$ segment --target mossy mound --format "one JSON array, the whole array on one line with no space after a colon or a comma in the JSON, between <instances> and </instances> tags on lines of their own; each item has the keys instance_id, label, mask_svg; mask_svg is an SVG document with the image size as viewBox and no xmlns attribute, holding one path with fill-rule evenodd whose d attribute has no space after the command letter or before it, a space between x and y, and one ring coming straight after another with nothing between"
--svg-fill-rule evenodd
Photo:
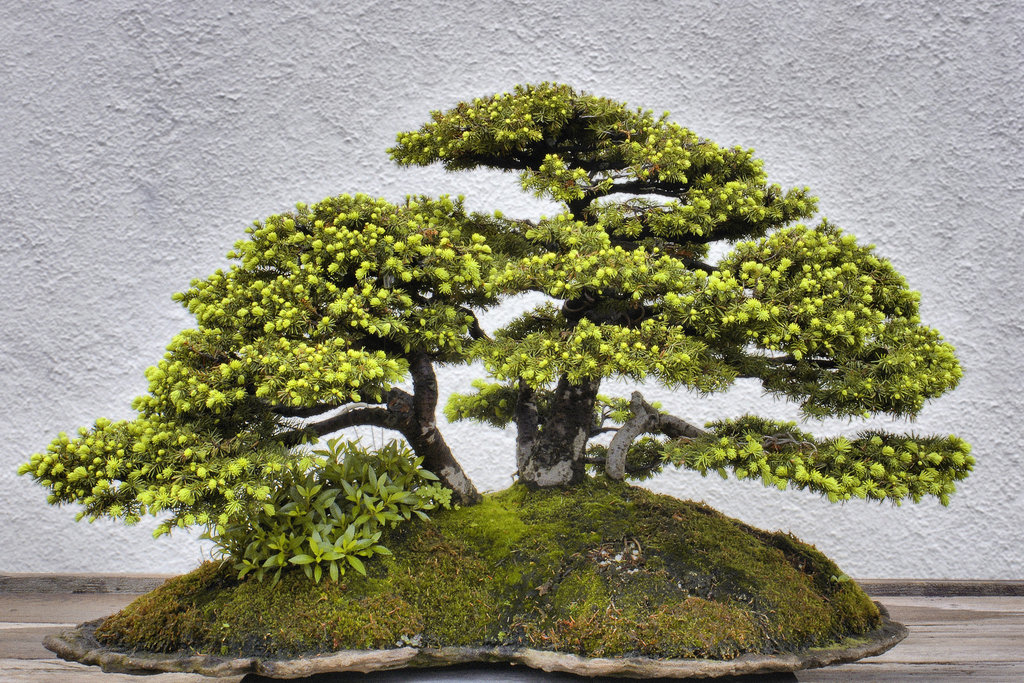
<instances>
[{"instance_id":1,"label":"mossy mound","mask_svg":"<svg viewBox=\"0 0 1024 683\"><path fill-rule=\"evenodd\" d=\"M287 573L276 587L253 580L237 581L227 563L206 563L192 573L173 579L105 621L95 635L104 645L160 652L189 652L237 656L292 656L352 649L384 649L410 644L427 647L504 645L600 657L639 656L659 658L731 659L746 653L778 654L825 646L875 629L882 622L875 604L822 553L786 534L761 532L708 508L602 478L593 478L574 488L530 491L520 485L488 496L478 505L439 514L429 522L416 522L392 531L385 544L395 553L367 564L368 576L348 572L339 583L313 583L300 572Z\"/></svg>"}]
</instances>

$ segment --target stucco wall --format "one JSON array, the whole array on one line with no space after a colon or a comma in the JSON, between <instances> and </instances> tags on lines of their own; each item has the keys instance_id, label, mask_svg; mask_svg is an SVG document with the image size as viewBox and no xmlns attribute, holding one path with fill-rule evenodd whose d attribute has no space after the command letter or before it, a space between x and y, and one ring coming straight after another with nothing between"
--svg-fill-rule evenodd
<instances>
[{"instance_id":1,"label":"stucco wall","mask_svg":"<svg viewBox=\"0 0 1024 683\"><path fill-rule=\"evenodd\" d=\"M813 495L672 471L651 484L656 490L702 500L759 527L788 529L829 553L853 577L1024 578L1024 500L1020 465L1022 293L1022 55L1024 12L1018 2L637 2L376 2L147 3L160 9L121 0L6 3L0 7L0 390L4 407L0 448L0 571L178 572L196 565L205 547L185 534L153 543L150 523L134 528L73 522L73 510L49 508L43 490L13 471L57 434L101 417L128 418L131 398L145 390L143 371L189 318L169 296L217 267L249 221L334 193L360 191L397 199L410 192L466 194L470 207L536 216L548 207L520 196L515 178L494 173L447 175L437 168L409 170L392 167L384 152L398 131L418 126L430 110L527 82L553 79L659 111L717 142L755 147L775 182L813 187L825 215L889 257L923 295L923 317L957 346L966 374L959 390L931 404L911 428L919 432L955 432L973 443L978 466L947 509L931 502L894 508L861 502L833 506ZM513 434L459 423L445 430L454 449L481 488L498 489L511 482ZM647 395L695 422L749 411L796 418L791 407L761 397L756 387L741 387L707 401L650 387ZM443 392L467 388L474 373L462 370L441 373ZM837 422L817 428L823 433L862 428Z\"/></svg>"}]
</instances>

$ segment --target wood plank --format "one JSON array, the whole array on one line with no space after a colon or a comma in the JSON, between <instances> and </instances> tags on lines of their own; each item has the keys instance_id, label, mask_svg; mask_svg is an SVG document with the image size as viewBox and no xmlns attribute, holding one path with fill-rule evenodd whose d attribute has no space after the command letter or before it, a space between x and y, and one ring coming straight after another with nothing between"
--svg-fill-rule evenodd
<instances>
[{"instance_id":1,"label":"wood plank","mask_svg":"<svg viewBox=\"0 0 1024 683\"><path fill-rule=\"evenodd\" d=\"M36 594L0 594L0 623L72 623L77 624L110 615L122 609L139 596L133 594L118 593L100 594L56 594L52 593Z\"/></svg>"},{"instance_id":2,"label":"wood plank","mask_svg":"<svg viewBox=\"0 0 1024 683\"><path fill-rule=\"evenodd\" d=\"M846 683L877 683L881 681L926 681L930 682L959 680L982 681L989 683L1020 683L1024 678L1024 664L1018 663L1006 665L990 663L938 663L926 666L911 664L889 663L879 663L866 660L857 663L797 673L796 679L802 683L823 683L833 681L840 681Z\"/></svg>"},{"instance_id":3,"label":"wood plank","mask_svg":"<svg viewBox=\"0 0 1024 683\"><path fill-rule=\"evenodd\" d=\"M872 597L904 596L1024 596L1024 580L1006 580L904 579L856 579L857 583Z\"/></svg>"},{"instance_id":4,"label":"wood plank","mask_svg":"<svg viewBox=\"0 0 1024 683\"><path fill-rule=\"evenodd\" d=\"M103 673L98 667L87 666L58 659L0 659L0 672L4 683L67 683L71 681L79 683L212 683L216 681L222 683L239 683L243 677L213 678L192 674L166 673L142 677L124 674Z\"/></svg>"},{"instance_id":5,"label":"wood plank","mask_svg":"<svg viewBox=\"0 0 1024 683\"><path fill-rule=\"evenodd\" d=\"M1 573L0 578L0 593L27 593L31 594L48 593L124 593L141 594L151 591L173 576L164 574L155 575L111 574L58 574L36 573Z\"/></svg>"}]
</instances>

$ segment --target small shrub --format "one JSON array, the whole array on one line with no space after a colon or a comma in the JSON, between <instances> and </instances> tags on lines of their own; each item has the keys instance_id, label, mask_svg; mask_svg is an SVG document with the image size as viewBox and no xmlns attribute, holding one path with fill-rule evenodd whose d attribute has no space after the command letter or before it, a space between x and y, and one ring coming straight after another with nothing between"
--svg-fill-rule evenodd
<instances>
[{"instance_id":1,"label":"small shrub","mask_svg":"<svg viewBox=\"0 0 1024 683\"><path fill-rule=\"evenodd\" d=\"M364 449L358 441L328 440L326 450L318 450L286 466L270 497L253 510L204 535L215 542L219 552L232 558L241 579L250 574L261 580L271 573L275 585L286 568L301 567L307 577L318 583L326 572L334 582L350 568L365 574L364 558L391 553L379 541L383 528L411 520L413 515L427 520L427 511L451 505L451 491L439 485L434 474L420 467L423 458L417 458L405 444L392 440L375 452Z\"/></svg>"}]
</instances>

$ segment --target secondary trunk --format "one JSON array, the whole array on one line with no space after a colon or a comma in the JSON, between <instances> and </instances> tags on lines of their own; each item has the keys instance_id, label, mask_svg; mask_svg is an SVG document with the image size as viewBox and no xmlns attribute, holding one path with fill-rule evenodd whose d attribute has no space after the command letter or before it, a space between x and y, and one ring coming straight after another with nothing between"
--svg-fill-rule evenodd
<instances>
[{"instance_id":1,"label":"secondary trunk","mask_svg":"<svg viewBox=\"0 0 1024 683\"><path fill-rule=\"evenodd\" d=\"M413 380L414 390L410 405L404 411L405 406L388 405L389 410L404 412L405 422L402 432L415 452L424 458L423 467L437 475L445 486L453 490L455 501L464 505L478 502L481 496L456 459L437 427L435 414L438 397L437 383L432 363L426 354L416 354L410 360L410 370Z\"/></svg>"},{"instance_id":2,"label":"secondary trunk","mask_svg":"<svg viewBox=\"0 0 1024 683\"><path fill-rule=\"evenodd\" d=\"M436 378L430 358L424 354L416 354L409 359L414 389L412 394L393 387L388 394L386 404L352 404L349 409L295 431L290 436L295 440L309 432L323 436L351 426L372 425L395 430L401 433L415 453L423 459L422 466L436 475L444 486L453 490L453 502L466 505L478 502L481 496L456 459L437 427L435 414L438 397ZM305 417L306 411L279 411L287 415Z\"/></svg>"},{"instance_id":3,"label":"secondary trunk","mask_svg":"<svg viewBox=\"0 0 1024 683\"><path fill-rule=\"evenodd\" d=\"M517 443L517 462L520 481L532 487L548 487L572 484L581 481L585 475L583 460L586 444L594 424L594 405L601 380L590 380L577 385L569 382L564 375L559 380L547 410L543 416L539 415L533 391L521 381L517 413L518 438Z\"/></svg>"}]
</instances>

